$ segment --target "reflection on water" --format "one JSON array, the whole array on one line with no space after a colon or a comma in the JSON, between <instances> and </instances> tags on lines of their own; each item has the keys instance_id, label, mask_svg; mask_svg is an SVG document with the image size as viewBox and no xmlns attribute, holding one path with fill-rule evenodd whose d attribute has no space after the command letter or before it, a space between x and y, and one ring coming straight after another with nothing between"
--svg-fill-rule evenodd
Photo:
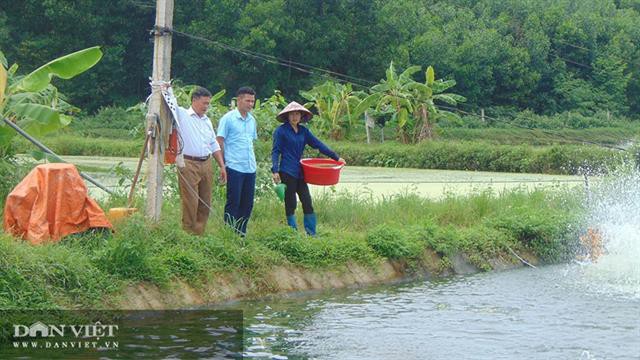
<instances>
[{"instance_id":1,"label":"reflection on water","mask_svg":"<svg viewBox=\"0 0 640 360\"><path fill-rule=\"evenodd\" d=\"M452 278L444 281L430 281L352 291L342 291L268 301L246 302L228 305L245 310L245 356L252 358L274 358L365 359L634 359L640 358L640 299L632 293L594 291L593 286L585 287L591 280L585 265L573 264L534 269L526 268L513 271Z\"/></svg>"}]
</instances>

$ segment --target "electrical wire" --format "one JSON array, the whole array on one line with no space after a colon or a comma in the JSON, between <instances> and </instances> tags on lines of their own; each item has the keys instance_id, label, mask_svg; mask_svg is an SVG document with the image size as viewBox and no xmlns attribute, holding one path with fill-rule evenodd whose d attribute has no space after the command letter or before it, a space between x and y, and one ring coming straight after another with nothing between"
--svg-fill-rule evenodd
<instances>
[{"instance_id":1,"label":"electrical wire","mask_svg":"<svg viewBox=\"0 0 640 360\"><path fill-rule=\"evenodd\" d=\"M278 65L294 69L307 74L326 77L351 83L355 85L367 88L372 85L377 83L370 80L360 78L329 70L306 64L277 57L271 55L236 47L214 40L209 39L202 36L191 34L173 29L172 32L178 35L188 38L205 42L236 53Z\"/></svg>"}]
</instances>

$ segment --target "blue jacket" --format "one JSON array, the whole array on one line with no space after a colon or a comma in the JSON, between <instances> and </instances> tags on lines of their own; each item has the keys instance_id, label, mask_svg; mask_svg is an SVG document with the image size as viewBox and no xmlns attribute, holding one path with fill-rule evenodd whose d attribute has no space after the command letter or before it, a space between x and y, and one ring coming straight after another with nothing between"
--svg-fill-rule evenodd
<instances>
[{"instance_id":1,"label":"blue jacket","mask_svg":"<svg viewBox=\"0 0 640 360\"><path fill-rule=\"evenodd\" d=\"M302 172L300 162L303 155L305 145L309 145L313 148L317 149L323 154L335 160L339 160L339 156L317 138L305 126L299 125L297 134L288 122L286 122L274 130L273 137L272 160L272 173L280 172L284 172L296 178L302 178Z\"/></svg>"}]
</instances>

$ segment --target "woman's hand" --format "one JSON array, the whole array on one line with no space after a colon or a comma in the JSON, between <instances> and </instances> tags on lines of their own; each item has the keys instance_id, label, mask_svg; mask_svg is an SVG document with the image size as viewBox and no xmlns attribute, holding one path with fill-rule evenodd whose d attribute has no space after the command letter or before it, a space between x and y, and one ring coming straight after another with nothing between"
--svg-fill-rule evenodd
<instances>
[{"instance_id":1,"label":"woman's hand","mask_svg":"<svg viewBox=\"0 0 640 360\"><path fill-rule=\"evenodd\" d=\"M279 184L281 181L279 174L280 173L272 173L272 177L275 184Z\"/></svg>"},{"instance_id":2,"label":"woman's hand","mask_svg":"<svg viewBox=\"0 0 640 360\"><path fill-rule=\"evenodd\" d=\"M344 163L342 164L346 165L346 161L342 158L338 158L340 159L337 161Z\"/></svg>"}]
</instances>

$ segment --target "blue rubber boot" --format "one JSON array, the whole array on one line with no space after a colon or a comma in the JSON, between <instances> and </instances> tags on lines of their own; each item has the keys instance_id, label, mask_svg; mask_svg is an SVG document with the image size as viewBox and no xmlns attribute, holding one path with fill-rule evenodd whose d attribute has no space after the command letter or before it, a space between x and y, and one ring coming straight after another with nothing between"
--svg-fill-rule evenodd
<instances>
[{"instance_id":1,"label":"blue rubber boot","mask_svg":"<svg viewBox=\"0 0 640 360\"><path fill-rule=\"evenodd\" d=\"M312 213L313 214L304 214L304 227L307 233L311 236L315 236L316 234L316 228L317 222L316 215Z\"/></svg>"},{"instance_id":2,"label":"blue rubber boot","mask_svg":"<svg viewBox=\"0 0 640 360\"><path fill-rule=\"evenodd\" d=\"M292 228L295 230L297 230L296 218L295 215L289 215L285 218L287 219L287 224Z\"/></svg>"}]
</instances>

